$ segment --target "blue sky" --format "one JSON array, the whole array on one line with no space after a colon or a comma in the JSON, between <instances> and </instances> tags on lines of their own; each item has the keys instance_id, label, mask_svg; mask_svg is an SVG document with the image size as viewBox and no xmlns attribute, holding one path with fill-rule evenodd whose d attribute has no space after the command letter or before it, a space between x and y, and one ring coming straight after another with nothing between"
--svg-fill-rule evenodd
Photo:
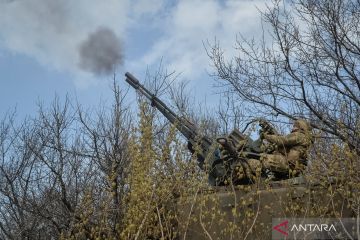
<instances>
[{"instance_id":1,"label":"blue sky","mask_svg":"<svg viewBox=\"0 0 360 240\"><path fill-rule=\"evenodd\" d=\"M112 74L99 76L79 67L79 47L98 27L103 27L113 32L120 41L122 63L114 69L121 87L126 88L123 76L127 70L142 80L147 69L156 70L161 60L165 68L181 74L177 81L188 80L193 93L198 96L198 101L208 101L209 105L217 103L219 97L214 94L213 81L207 73L212 71L211 63L203 47L203 41L213 42L216 37L224 49L226 56L231 57L235 52L233 48L237 33L250 37L260 36L261 30L259 9L263 10L265 6L264 0L238 0L234 1L198 0L167 1L163 0L109 0L105 1L93 0L0 0L0 116L10 109L16 108L19 116L32 115L36 108L36 102L50 103L56 94L63 98L67 93L73 98L77 98L80 103L90 107L98 105L101 99L105 101L109 99Z\"/></svg>"}]
</instances>

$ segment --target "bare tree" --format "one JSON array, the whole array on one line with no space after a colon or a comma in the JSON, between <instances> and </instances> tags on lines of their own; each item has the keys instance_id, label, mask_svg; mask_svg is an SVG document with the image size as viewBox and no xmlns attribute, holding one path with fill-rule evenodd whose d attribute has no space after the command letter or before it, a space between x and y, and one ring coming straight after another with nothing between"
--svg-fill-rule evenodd
<instances>
[{"instance_id":1,"label":"bare tree","mask_svg":"<svg viewBox=\"0 0 360 240\"><path fill-rule=\"evenodd\" d=\"M354 149L360 149L360 139L358 133L360 110L360 23L360 1L321 0L317 1L309 0L294 0L292 1L274 1L262 15L264 26L270 28L269 35L271 40L268 39L266 30L258 42L241 37L236 42L236 56L230 60L226 59L218 43L214 44L208 49L208 53L215 66L216 71L214 75L218 78L219 85L252 107L247 109L248 115L266 116L281 119L288 119L305 118L309 119L314 127L336 136Z\"/></svg>"},{"instance_id":2,"label":"bare tree","mask_svg":"<svg viewBox=\"0 0 360 240\"><path fill-rule=\"evenodd\" d=\"M71 107L68 97L63 104L56 97L50 108L46 110L41 104L39 108L39 116L33 122L34 127L32 137L27 140L26 145L30 150L34 157L36 162L36 174L32 174L38 178L33 180L33 189L30 197L26 200L28 205L26 210L32 214L42 219L42 228L40 233L43 238L60 236L61 233L69 231L77 218L76 209L88 185L92 184L94 175L94 167L86 156L80 153L84 152L84 146L81 142L81 137L79 131L76 127L75 116L75 111Z\"/></svg>"},{"instance_id":3,"label":"bare tree","mask_svg":"<svg viewBox=\"0 0 360 240\"><path fill-rule=\"evenodd\" d=\"M82 146L76 133L73 114L69 109L69 104L68 100L62 105L57 97L49 110L39 107L39 117L32 119L28 118L19 126L15 126L13 115L1 123L1 140L0 189L1 198L0 205L1 219L0 233L7 239L46 239L59 236L62 232L70 229L75 215L75 210L83 192L84 185L88 184L91 177L91 165L87 165L84 157L73 152L82 152Z\"/></svg>"},{"instance_id":4,"label":"bare tree","mask_svg":"<svg viewBox=\"0 0 360 240\"><path fill-rule=\"evenodd\" d=\"M98 168L96 180L100 194L108 191L111 198L108 215L109 219L109 224L113 236L118 238L117 226L121 225L123 219L123 215L126 208L122 205L127 190L125 184L127 175L129 171L128 143L132 129L131 113L129 108L125 102L125 98L126 94L123 94L116 83L114 76L113 88L114 100L109 112L104 108L100 109L95 116L92 115L82 110L78 106L78 116L84 138L84 142L87 150L86 155L90 156L92 163ZM98 198L96 205L104 204ZM96 218L94 222L96 226Z\"/></svg>"},{"instance_id":5,"label":"bare tree","mask_svg":"<svg viewBox=\"0 0 360 240\"><path fill-rule=\"evenodd\" d=\"M37 219L31 219L31 217L25 210L25 199L29 193L31 177L33 173L32 169L34 164L33 158L26 147L21 140L22 137L27 136L28 131L25 124L17 128L14 123L15 114L8 114L0 123L0 154L1 158L0 167L0 238L5 239L35 239L35 235L33 233L37 223Z\"/></svg>"}]
</instances>

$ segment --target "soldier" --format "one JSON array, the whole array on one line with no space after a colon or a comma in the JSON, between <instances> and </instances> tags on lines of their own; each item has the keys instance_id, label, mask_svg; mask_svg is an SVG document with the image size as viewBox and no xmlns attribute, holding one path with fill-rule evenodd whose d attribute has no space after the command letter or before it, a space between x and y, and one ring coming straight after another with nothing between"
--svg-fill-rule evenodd
<instances>
[{"instance_id":1,"label":"soldier","mask_svg":"<svg viewBox=\"0 0 360 240\"><path fill-rule=\"evenodd\" d=\"M295 177L301 174L305 169L307 165L307 157L309 149L313 142L313 137L310 124L306 121L301 119L295 121L291 133L285 136L280 135L276 134L268 134L264 132L261 137L270 143L276 146L274 150L271 154L265 153L261 154L261 158L260 161L262 165L262 168L272 172L277 177L284 178Z\"/></svg>"},{"instance_id":2,"label":"soldier","mask_svg":"<svg viewBox=\"0 0 360 240\"><path fill-rule=\"evenodd\" d=\"M247 179L250 182L256 181L257 177L264 173L267 177L281 179L297 176L303 172L307 164L307 157L309 148L313 142L313 138L310 125L304 120L295 120L291 133L285 136L279 135L269 124L263 121L259 124L263 127L266 126L260 133L262 141L261 151L258 160L248 156L246 151L256 148L254 147L249 147L249 143L255 146L254 142L259 142L259 140L253 141L248 139L239 142L238 146L236 146L238 153L238 159L233 159L231 166L231 170L227 171L227 175L231 174L231 181L245 183ZM222 156L226 156L230 153L225 149L222 149Z\"/></svg>"}]
</instances>

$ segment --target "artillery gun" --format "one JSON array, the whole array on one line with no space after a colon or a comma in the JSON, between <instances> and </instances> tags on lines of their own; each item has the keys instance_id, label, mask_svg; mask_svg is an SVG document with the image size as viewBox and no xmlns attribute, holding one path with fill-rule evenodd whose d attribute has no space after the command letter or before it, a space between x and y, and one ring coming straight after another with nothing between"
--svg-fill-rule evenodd
<instances>
[{"instance_id":1,"label":"artillery gun","mask_svg":"<svg viewBox=\"0 0 360 240\"><path fill-rule=\"evenodd\" d=\"M259 160L260 156L258 153L259 149L254 149L250 147L246 147L242 152L242 156L238 156L234 147L241 141L248 139L246 136L236 129L231 132L229 136L217 138L216 140L213 140L208 137L201 134L197 131L198 128L188 120L179 116L173 111L162 101L150 91L141 84L132 74L127 72L125 75L126 76L126 80L131 86L137 90L150 101L152 106L158 109L163 115L166 118L177 128L188 141L188 147L192 154L196 154L197 156L198 164L201 169L208 172L208 176L209 184L213 186L223 185L223 179L227 176L230 169L225 169L220 163L225 161L230 162L236 159L240 160L241 164L246 164L246 158L251 157ZM225 159L220 157L219 144L225 149L229 151L230 155Z\"/></svg>"},{"instance_id":2,"label":"artillery gun","mask_svg":"<svg viewBox=\"0 0 360 240\"><path fill-rule=\"evenodd\" d=\"M207 171L209 176L209 187L205 189L199 189L195 194L184 199L180 199L169 207L177 212L177 220L175 224L178 229L178 239L272 239L272 234L274 230L273 222L274 218L286 219L293 218L345 218L354 217L354 212L349 208L345 199L331 190L337 183L335 179L324 182L303 176L279 181L268 181L265 177L254 184L238 185L230 184L226 186L220 186L217 181L217 162L225 160L218 157L219 153L216 146L221 145L232 155L236 155L235 147L239 142L247 139L240 131L235 130L228 136L213 140L208 137L199 134L194 124L179 116L163 102L147 89L130 73L125 73L126 81L134 88L150 100L152 106L157 108L184 136L188 140L189 150L196 154L200 168ZM243 150L242 164L246 164L246 157L256 158L260 157L258 148L246 145ZM260 123L264 131L272 132L275 130L266 122L261 119ZM284 231L283 239L292 239L288 232ZM195 152L192 146L198 146L200 151Z\"/></svg>"}]
</instances>

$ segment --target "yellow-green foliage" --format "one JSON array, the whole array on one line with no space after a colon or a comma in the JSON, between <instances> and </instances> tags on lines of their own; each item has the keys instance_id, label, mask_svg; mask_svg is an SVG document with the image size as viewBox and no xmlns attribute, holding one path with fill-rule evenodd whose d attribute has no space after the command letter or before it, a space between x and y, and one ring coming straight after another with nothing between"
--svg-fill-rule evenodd
<instances>
[{"instance_id":1,"label":"yellow-green foliage","mask_svg":"<svg viewBox=\"0 0 360 240\"><path fill-rule=\"evenodd\" d=\"M322 184L328 191L328 197L330 198L339 195L344 199L345 207L351 208L356 216L360 216L360 158L357 153L356 149L351 149L345 144L332 144L329 148L329 153L321 149L316 149L316 160L312 165L310 176L311 177ZM333 206L334 212L338 218L340 215L340 206ZM331 181L331 185L327 184Z\"/></svg>"},{"instance_id":2,"label":"yellow-green foliage","mask_svg":"<svg viewBox=\"0 0 360 240\"><path fill-rule=\"evenodd\" d=\"M154 115L148 104L142 104L140 108L140 123L139 128L134 130L134 134L131 142L129 146L129 151L131 160L130 173L127 183L129 190L128 196L125 199L124 206L127 206L125 215L123 228L121 234L121 239L143 239L147 238L164 239L174 239L177 235L176 210L174 206L175 199L183 194L190 189L185 186L191 187L189 181L195 184L194 179L196 169L194 164L185 161L187 154L182 144L180 144L176 137L176 131L174 127L166 130L165 139L161 139L160 144L156 142L154 130Z\"/></svg>"},{"instance_id":3,"label":"yellow-green foliage","mask_svg":"<svg viewBox=\"0 0 360 240\"><path fill-rule=\"evenodd\" d=\"M163 128L164 133L160 140L156 132L157 127L153 109L146 103L140 105L139 123L137 127L132 129L127 151L129 156L129 173L124 185L125 193L119 206L114 205L114 196L118 190L115 171L105 178L109 186L103 193L100 202L95 201L91 192L83 197L82 203L77 212L77 217L73 225L73 233L61 235L63 239L195 239L260 239L268 237L271 232L271 217L305 217L309 218L332 217L341 217L344 208L351 209L358 217L360 206L359 191L360 187L359 168L359 160L357 154L345 146L335 145L331 146L331 153L320 148L316 151L306 180L311 183L302 187L290 185L284 186L285 192L278 192L269 181L257 179L256 184L249 186L229 186L213 188L207 185L206 173L199 170L196 163L196 159L189 159L189 153L184 145L177 137L177 131L175 127ZM119 217L114 226L114 215Z\"/></svg>"},{"instance_id":4,"label":"yellow-green foliage","mask_svg":"<svg viewBox=\"0 0 360 240\"><path fill-rule=\"evenodd\" d=\"M131 239L151 233L151 231L148 227L154 219L153 207L154 203L156 187L152 182L151 170L153 169L156 160L156 156L153 145L153 131L152 126L153 122L153 118L151 114L149 114L149 106L142 104L141 107L140 124L139 129L141 133L139 137L133 136L129 146L129 150L131 161L129 177L127 181L129 189L129 193L125 200L128 207L125 214L124 228L121 234L122 238Z\"/></svg>"}]
</instances>

